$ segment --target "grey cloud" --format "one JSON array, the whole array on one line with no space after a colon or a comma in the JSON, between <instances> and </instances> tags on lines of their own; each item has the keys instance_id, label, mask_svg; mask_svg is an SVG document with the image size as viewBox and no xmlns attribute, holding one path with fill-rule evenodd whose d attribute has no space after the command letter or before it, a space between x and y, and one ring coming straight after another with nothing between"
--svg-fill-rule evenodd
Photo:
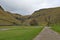
<instances>
[{"instance_id":1,"label":"grey cloud","mask_svg":"<svg viewBox=\"0 0 60 40\"><path fill-rule=\"evenodd\" d=\"M25 15L30 14L34 11L39 9L52 7L60 6L60 0L0 0L0 4L4 7L5 10L12 12L14 12Z\"/></svg>"}]
</instances>

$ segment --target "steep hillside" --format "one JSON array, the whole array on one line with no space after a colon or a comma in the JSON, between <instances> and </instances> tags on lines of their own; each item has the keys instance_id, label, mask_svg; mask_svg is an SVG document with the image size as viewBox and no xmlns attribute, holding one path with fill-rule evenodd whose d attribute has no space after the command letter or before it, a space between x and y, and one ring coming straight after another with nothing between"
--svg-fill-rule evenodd
<instances>
[{"instance_id":1,"label":"steep hillside","mask_svg":"<svg viewBox=\"0 0 60 40\"><path fill-rule=\"evenodd\" d=\"M39 25L46 25L59 24L60 22L60 7L55 7L57 8L53 8L41 9L36 11L29 17L31 21L33 19L37 21Z\"/></svg>"},{"instance_id":2,"label":"steep hillside","mask_svg":"<svg viewBox=\"0 0 60 40\"><path fill-rule=\"evenodd\" d=\"M9 12L4 11L4 10L0 5L0 25L20 25L21 24L19 20L15 19L13 15Z\"/></svg>"}]
</instances>

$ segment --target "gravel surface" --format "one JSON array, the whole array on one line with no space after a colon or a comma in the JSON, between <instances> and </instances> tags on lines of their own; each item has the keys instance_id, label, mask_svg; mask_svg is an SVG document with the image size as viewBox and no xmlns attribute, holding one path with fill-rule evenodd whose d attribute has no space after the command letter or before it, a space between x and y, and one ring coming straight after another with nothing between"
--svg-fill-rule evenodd
<instances>
[{"instance_id":1,"label":"gravel surface","mask_svg":"<svg viewBox=\"0 0 60 40\"><path fill-rule=\"evenodd\" d=\"M17 29L15 28L0 28L1 31L11 30L12 29Z\"/></svg>"},{"instance_id":2,"label":"gravel surface","mask_svg":"<svg viewBox=\"0 0 60 40\"><path fill-rule=\"evenodd\" d=\"M52 30L48 27L46 27L39 33L40 34L36 36L33 40L60 40L60 34L59 34L56 32Z\"/></svg>"}]
</instances>

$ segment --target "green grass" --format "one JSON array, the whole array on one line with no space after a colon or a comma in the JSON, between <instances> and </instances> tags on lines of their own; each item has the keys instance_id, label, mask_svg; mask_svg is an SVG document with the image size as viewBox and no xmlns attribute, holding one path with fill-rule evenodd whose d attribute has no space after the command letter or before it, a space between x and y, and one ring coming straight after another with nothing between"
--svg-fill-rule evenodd
<instances>
[{"instance_id":1,"label":"green grass","mask_svg":"<svg viewBox=\"0 0 60 40\"><path fill-rule=\"evenodd\" d=\"M9 28L11 29L7 30L0 30L0 40L32 40L37 34L38 36L38 33L44 28L42 27L33 27L35 26L31 27L23 27L15 26L9 27L7 26L3 27L4 26L0 27L1 28L6 28L4 27Z\"/></svg>"},{"instance_id":2,"label":"green grass","mask_svg":"<svg viewBox=\"0 0 60 40\"><path fill-rule=\"evenodd\" d=\"M60 25L54 25L53 27L52 25L52 29L57 32L60 33Z\"/></svg>"}]
</instances>

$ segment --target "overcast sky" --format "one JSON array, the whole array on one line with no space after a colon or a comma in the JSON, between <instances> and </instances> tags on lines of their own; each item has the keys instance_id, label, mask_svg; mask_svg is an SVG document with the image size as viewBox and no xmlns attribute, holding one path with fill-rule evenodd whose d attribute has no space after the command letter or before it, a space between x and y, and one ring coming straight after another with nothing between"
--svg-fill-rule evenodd
<instances>
[{"instance_id":1,"label":"overcast sky","mask_svg":"<svg viewBox=\"0 0 60 40\"><path fill-rule=\"evenodd\" d=\"M0 5L2 5L5 10L12 12L18 13L23 15L27 15L30 14L36 10L44 8L56 7L60 7L60 0L0 0Z\"/></svg>"}]
</instances>

